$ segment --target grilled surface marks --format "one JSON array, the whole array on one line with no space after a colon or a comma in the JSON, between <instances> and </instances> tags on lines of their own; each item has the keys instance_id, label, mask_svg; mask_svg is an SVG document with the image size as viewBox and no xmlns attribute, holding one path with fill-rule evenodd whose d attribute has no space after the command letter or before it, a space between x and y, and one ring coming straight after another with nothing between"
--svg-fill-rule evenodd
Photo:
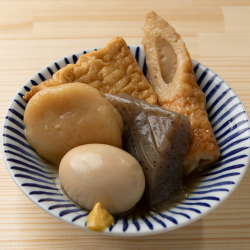
<instances>
[{"instance_id":1,"label":"grilled surface marks","mask_svg":"<svg viewBox=\"0 0 250 250\"><path fill-rule=\"evenodd\" d=\"M152 87L148 82L123 38L119 37L114 37L104 48L81 55L76 63L77 64L68 64L66 67L62 68L54 74L52 79L43 82L37 86L32 87L31 91L26 93L24 100L28 101L33 95L42 89L47 87L51 87L66 83L79 82L88 84L97 89L103 94L108 93L115 95L119 93L126 93L153 104L157 104L157 96Z\"/></svg>"}]
</instances>

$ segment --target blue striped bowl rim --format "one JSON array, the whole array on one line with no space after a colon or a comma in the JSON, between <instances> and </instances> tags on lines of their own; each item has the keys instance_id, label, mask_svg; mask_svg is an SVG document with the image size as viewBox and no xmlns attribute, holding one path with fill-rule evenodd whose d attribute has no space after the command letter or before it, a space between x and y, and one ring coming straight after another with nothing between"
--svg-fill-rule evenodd
<instances>
[{"instance_id":1,"label":"blue striped bowl rim","mask_svg":"<svg viewBox=\"0 0 250 250\"><path fill-rule=\"evenodd\" d=\"M249 162L250 142L249 119L246 111L238 96L224 80L214 72L202 64L192 60L198 84L206 96L208 115L221 151L221 156L219 160L199 175L198 181L194 186L193 190L189 192L186 198L168 210L159 214L151 215L140 213L115 218L115 225L108 228L102 234L118 236L136 236L147 235L165 232L182 227L203 217L224 202L236 188L242 179L247 169ZM94 48L66 56L50 64L31 77L20 89L12 100L5 114L2 125L1 142L2 153L7 169L16 184L29 199L39 207L56 218L75 226L85 229L88 212L80 208L64 195L59 184L58 171L49 163L44 161L28 144L24 136L23 114L27 103L21 98L33 86L39 84L46 79L50 79L55 72L70 63L75 63L81 55L99 48ZM143 46L129 45L130 50L135 57L144 74L148 77Z\"/></svg>"}]
</instances>

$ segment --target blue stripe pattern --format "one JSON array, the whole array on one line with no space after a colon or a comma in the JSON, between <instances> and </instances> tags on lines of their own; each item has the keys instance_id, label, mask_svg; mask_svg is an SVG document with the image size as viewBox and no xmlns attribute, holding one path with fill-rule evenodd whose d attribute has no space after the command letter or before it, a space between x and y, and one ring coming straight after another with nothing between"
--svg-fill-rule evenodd
<instances>
[{"instance_id":1,"label":"blue stripe pattern","mask_svg":"<svg viewBox=\"0 0 250 250\"><path fill-rule=\"evenodd\" d=\"M54 184L53 182L49 182L42 179L33 177L29 175L19 174L15 174L15 177L23 178L32 180L36 182L40 182L49 184L54 185ZM27 183L23 184L21 185L26 185Z\"/></svg>"},{"instance_id":2,"label":"blue stripe pattern","mask_svg":"<svg viewBox=\"0 0 250 250\"><path fill-rule=\"evenodd\" d=\"M209 69L205 69L200 77L197 81L197 84L200 86L207 74L208 70Z\"/></svg>"},{"instance_id":3,"label":"blue stripe pattern","mask_svg":"<svg viewBox=\"0 0 250 250\"><path fill-rule=\"evenodd\" d=\"M41 174L35 171L30 170L25 168L14 166L12 166L11 169L14 170L19 170L17 171L22 172L30 174L29 176L32 178L31 174L32 175L42 177L46 179L55 179L53 178L52 177Z\"/></svg>"},{"instance_id":4,"label":"blue stripe pattern","mask_svg":"<svg viewBox=\"0 0 250 250\"><path fill-rule=\"evenodd\" d=\"M39 163L34 161L31 159L26 157L21 154L14 152L10 150L6 150L5 152L10 154L13 155L17 156L19 158L29 161L29 162L37 165L43 168L48 168L43 165ZM7 160L9 160L8 158Z\"/></svg>"},{"instance_id":5,"label":"blue stripe pattern","mask_svg":"<svg viewBox=\"0 0 250 250\"><path fill-rule=\"evenodd\" d=\"M209 114L216 105L217 104L221 101L219 100L222 100L225 96L231 89L230 88L228 89L221 94L212 104L208 109L207 111Z\"/></svg>"},{"instance_id":6,"label":"blue stripe pattern","mask_svg":"<svg viewBox=\"0 0 250 250\"><path fill-rule=\"evenodd\" d=\"M46 79L43 75L42 73L38 73L38 75L41 80L42 81L46 81Z\"/></svg>"},{"instance_id":7,"label":"blue stripe pattern","mask_svg":"<svg viewBox=\"0 0 250 250\"><path fill-rule=\"evenodd\" d=\"M74 65L76 63L78 59L76 55L73 55L72 58L74 62Z\"/></svg>"},{"instance_id":8,"label":"blue stripe pattern","mask_svg":"<svg viewBox=\"0 0 250 250\"><path fill-rule=\"evenodd\" d=\"M55 62L56 69L59 70L60 70L60 65L59 67L58 63Z\"/></svg>"},{"instance_id":9,"label":"blue stripe pattern","mask_svg":"<svg viewBox=\"0 0 250 250\"><path fill-rule=\"evenodd\" d=\"M193 194L206 194L216 192L229 192L229 190L224 188L220 188L222 189L212 189L204 191L200 191L190 192Z\"/></svg>"},{"instance_id":10,"label":"blue stripe pattern","mask_svg":"<svg viewBox=\"0 0 250 250\"><path fill-rule=\"evenodd\" d=\"M143 220L150 230L153 230L153 225L148 219L148 218L143 215L141 215L141 219Z\"/></svg>"},{"instance_id":11,"label":"blue stripe pattern","mask_svg":"<svg viewBox=\"0 0 250 250\"><path fill-rule=\"evenodd\" d=\"M23 133L22 133L16 129L10 126L4 126L5 128L11 131L17 135L18 136L24 139L26 139Z\"/></svg>"},{"instance_id":12,"label":"blue stripe pattern","mask_svg":"<svg viewBox=\"0 0 250 250\"><path fill-rule=\"evenodd\" d=\"M210 122L212 122L212 121L219 113L223 111L223 109L229 105L229 103L231 103L234 99L236 96L232 96L234 97L231 97L220 106L216 111L210 118ZM217 99L212 105L212 106L216 104L215 103L217 104Z\"/></svg>"},{"instance_id":13,"label":"blue stripe pattern","mask_svg":"<svg viewBox=\"0 0 250 250\"><path fill-rule=\"evenodd\" d=\"M25 128L23 124L16 120L15 118L7 116L8 117L4 117L14 124L23 130L25 129L23 128ZM21 132L23 132L22 130Z\"/></svg>"},{"instance_id":14,"label":"blue stripe pattern","mask_svg":"<svg viewBox=\"0 0 250 250\"><path fill-rule=\"evenodd\" d=\"M29 157L40 161L42 162L38 157L38 156L28 152L28 151L21 148L13 144L9 143L6 143L4 144L5 148L9 148L8 147ZM7 150L6 150L3 152L11 152Z\"/></svg>"},{"instance_id":15,"label":"blue stripe pattern","mask_svg":"<svg viewBox=\"0 0 250 250\"><path fill-rule=\"evenodd\" d=\"M138 46L136 49L135 58L138 64L139 64L140 48Z\"/></svg>"},{"instance_id":16,"label":"blue stripe pattern","mask_svg":"<svg viewBox=\"0 0 250 250\"><path fill-rule=\"evenodd\" d=\"M17 111L13 109L10 109L8 110L20 119L23 120L23 115L18 112Z\"/></svg>"},{"instance_id":17,"label":"blue stripe pattern","mask_svg":"<svg viewBox=\"0 0 250 250\"><path fill-rule=\"evenodd\" d=\"M76 207L76 205L74 204L59 204L51 206L47 209L51 210L59 208L65 208L72 207Z\"/></svg>"},{"instance_id":18,"label":"blue stripe pattern","mask_svg":"<svg viewBox=\"0 0 250 250\"><path fill-rule=\"evenodd\" d=\"M63 196L63 194L61 193L45 192L46 191L33 191L28 194L30 195L39 195L54 196Z\"/></svg>"},{"instance_id":19,"label":"blue stripe pattern","mask_svg":"<svg viewBox=\"0 0 250 250\"><path fill-rule=\"evenodd\" d=\"M237 96L227 83L217 75L201 64L193 61L194 71L198 80L197 83L205 94L207 103L207 111L216 138L220 147L221 153L220 159L215 163L204 171L199 174L192 190L188 193L186 198L179 203L165 211L157 214L137 214L133 212L126 216L115 217L114 223L105 231L112 234L117 232L121 234L148 232L172 228L183 223L190 221L203 213L203 211L209 211L221 201L219 194L229 195L245 171L248 165L250 132L249 131L249 120L244 108ZM31 196L34 202L48 211L56 217L70 223L85 228L88 212L80 208L70 200L64 193L58 183L58 171L53 168L40 157L36 153L27 143L24 133L24 128L23 117L25 108L27 104L22 98L31 88L52 77L54 73L67 65L71 62L76 63L80 56L96 49L93 49L80 52L61 59L40 71L31 79L30 79L16 95L7 112L3 122L2 139L2 147L7 160L6 165L13 177L20 185L22 189ZM147 71L146 58L143 52L143 48L138 46L128 46L135 57L136 61L140 64L144 75L147 76Z\"/></svg>"},{"instance_id":20,"label":"blue stripe pattern","mask_svg":"<svg viewBox=\"0 0 250 250\"><path fill-rule=\"evenodd\" d=\"M210 79L203 88L202 90L205 94L207 90L211 85L215 79L217 75L215 75L210 78Z\"/></svg>"},{"instance_id":21,"label":"blue stripe pattern","mask_svg":"<svg viewBox=\"0 0 250 250\"><path fill-rule=\"evenodd\" d=\"M115 226L119 220L119 218L117 217L115 218L114 219L114 224L109 227L109 228L110 233Z\"/></svg>"},{"instance_id":22,"label":"blue stripe pattern","mask_svg":"<svg viewBox=\"0 0 250 250\"><path fill-rule=\"evenodd\" d=\"M49 201L54 202L54 201L57 202L71 202L68 200L60 199L48 198L44 198L46 199L41 199L37 202L51 202Z\"/></svg>"},{"instance_id":23,"label":"blue stripe pattern","mask_svg":"<svg viewBox=\"0 0 250 250\"><path fill-rule=\"evenodd\" d=\"M151 214L151 216L153 219L154 220L162 226L162 227L166 228L167 227L165 223L161 220L159 219L155 216L152 216Z\"/></svg>"},{"instance_id":24,"label":"blue stripe pattern","mask_svg":"<svg viewBox=\"0 0 250 250\"><path fill-rule=\"evenodd\" d=\"M129 226L128 222L127 217L124 217L123 222L123 231L126 232L126 230L127 230Z\"/></svg>"},{"instance_id":25,"label":"blue stripe pattern","mask_svg":"<svg viewBox=\"0 0 250 250\"><path fill-rule=\"evenodd\" d=\"M66 58L64 58L65 63L66 65L70 63L68 59Z\"/></svg>"},{"instance_id":26,"label":"blue stripe pattern","mask_svg":"<svg viewBox=\"0 0 250 250\"><path fill-rule=\"evenodd\" d=\"M217 84L216 85L210 92L206 97L206 101L208 102L213 96L215 96L216 93L220 88L224 81L222 81Z\"/></svg>"},{"instance_id":27,"label":"blue stripe pattern","mask_svg":"<svg viewBox=\"0 0 250 250\"><path fill-rule=\"evenodd\" d=\"M136 228L137 231L140 231L140 223L139 225L137 218L136 220L136 216L134 216L132 220L132 222Z\"/></svg>"},{"instance_id":28,"label":"blue stripe pattern","mask_svg":"<svg viewBox=\"0 0 250 250\"><path fill-rule=\"evenodd\" d=\"M49 67L47 67L47 69L49 72L52 77L54 73L53 72L51 68Z\"/></svg>"},{"instance_id":29,"label":"blue stripe pattern","mask_svg":"<svg viewBox=\"0 0 250 250\"><path fill-rule=\"evenodd\" d=\"M35 80L30 80L32 85L35 86L39 85L38 84Z\"/></svg>"},{"instance_id":30,"label":"blue stripe pattern","mask_svg":"<svg viewBox=\"0 0 250 250\"><path fill-rule=\"evenodd\" d=\"M28 164L24 162L17 159L14 159L10 158L6 160L9 162L12 162L28 168L40 172L47 174L53 174L52 172L44 171L44 168L47 168L45 167L43 167L43 169L40 168L30 164Z\"/></svg>"},{"instance_id":31,"label":"blue stripe pattern","mask_svg":"<svg viewBox=\"0 0 250 250\"><path fill-rule=\"evenodd\" d=\"M171 216L161 213L158 214L163 218L166 218L167 219L173 223L177 225L178 223L176 219Z\"/></svg>"},{"instance_id":32,"label":"blue stripe pattern","mask_svg":"<svg viewBox=\"0 0 250 250\"><path fill-rule=\"evenodd\" d=\"M14 100L18 105L20 107L24 110L25 110L25 106L19 101L18 100ZM25 102L23 99L21 100L24 102ZM21 97L22 99L22 96Z\"/></svg>"},{"instance_id":33,"label":"blue stripe pattern","mask_svg":"<svg viewBox=\"0 0 250 250\"><path fill-rule=\"evenodd\" d=\"M72 219L72 223L73 222L79 219L88 215L90 213L84 213L86 214L82 214L77 216Z\"/></svg>"}]
</instances>

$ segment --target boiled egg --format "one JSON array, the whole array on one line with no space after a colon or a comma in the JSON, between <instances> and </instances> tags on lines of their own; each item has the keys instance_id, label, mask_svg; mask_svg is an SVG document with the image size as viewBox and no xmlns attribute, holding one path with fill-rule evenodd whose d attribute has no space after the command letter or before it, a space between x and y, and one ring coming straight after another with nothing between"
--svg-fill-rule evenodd
<instances>
[{"instance_id":1,"label":"boiled egg","mask_svg":"<svg viewBox=\"0 0 250 250\"><path fill-rule=\"evenodd\" d=\"M63 158L59 167L59 175L62 186L71 200L84 209L91 211L96 203L100 202L103 208L112 214L122 214L132 209L142 197L145 187L145 179L143 171L137 160L131 155L125 151L117 147L103 144L87 144L85 145L79 146L69 151Z\"/></svg>"}]
</instances>

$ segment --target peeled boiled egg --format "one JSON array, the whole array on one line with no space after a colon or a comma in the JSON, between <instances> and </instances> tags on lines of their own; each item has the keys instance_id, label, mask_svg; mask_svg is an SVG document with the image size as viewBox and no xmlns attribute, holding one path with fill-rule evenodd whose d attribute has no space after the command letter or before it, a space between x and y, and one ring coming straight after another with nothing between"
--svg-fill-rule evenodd
<instances>
[{"instance_id":1,"label":"peeled boiled egg","mask_svg":"<svg viewBox=\"0 0 250 250\"><path fill-rule=\"evenodd\" d=\"M100 202L103 208L112 214L121 214L126 212L133 208L142 196L145 188L145 179L143 171L140 165L134 157L122 149L113 146L102 144L87 144L85 145L79 146L69 151L63 158L59 167L59 175L61 183L65 191L72 201L73 201L81 207L87 210L92 210L96 203Z\"/></svg>"}]
</instances>

